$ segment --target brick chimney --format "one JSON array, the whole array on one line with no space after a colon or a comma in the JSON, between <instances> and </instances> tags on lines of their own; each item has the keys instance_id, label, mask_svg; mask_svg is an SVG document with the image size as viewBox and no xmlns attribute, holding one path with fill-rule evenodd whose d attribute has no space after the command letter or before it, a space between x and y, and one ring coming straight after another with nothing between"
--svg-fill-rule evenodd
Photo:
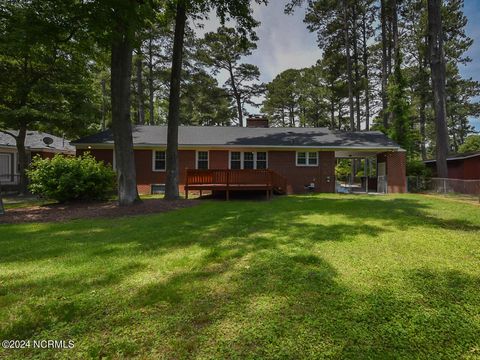
<instances>
[{"instance_id":1,"label":"brick chimney","mask_svg":"<svg viewBox=\"0 0 480 360\"><path fill-rule=\"evenodd\" d=\"M269 123L267 118L265 116L259 115L255 115L257 116L249 116L251 117L247 118L247 122L246 126L248 127L259 128L267 128L269 127Z\"/></svg>"}]
</instances>

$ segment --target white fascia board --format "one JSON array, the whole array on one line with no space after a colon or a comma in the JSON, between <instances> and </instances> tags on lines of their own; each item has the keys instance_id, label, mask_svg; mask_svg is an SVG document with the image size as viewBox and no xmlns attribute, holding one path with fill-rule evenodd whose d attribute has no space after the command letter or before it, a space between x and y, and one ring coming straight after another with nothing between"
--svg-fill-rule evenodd
<instances>
[{"instance_id":1,"label":"white fascia board","mask_svg":"<svg viewBox=\"0 0 480 360\"><path fill-rule=\"evenodd\" d=\"M354 150L373 151L390 151L405 152L404 149L397 147L380 147L358 146L284 146L280 145L276 146L268 145L213 145L202 144L198 145L180 145L178 149L183 150L210 149L222 150L237 149L255 149L288 150L294 151L300 149L306 149L322 151ZM114 145L112 144L73 144L78 149L113 149ZM166 144L135 144L134 149L162 149L166 148Z\"/></svg>"}]
</instances>

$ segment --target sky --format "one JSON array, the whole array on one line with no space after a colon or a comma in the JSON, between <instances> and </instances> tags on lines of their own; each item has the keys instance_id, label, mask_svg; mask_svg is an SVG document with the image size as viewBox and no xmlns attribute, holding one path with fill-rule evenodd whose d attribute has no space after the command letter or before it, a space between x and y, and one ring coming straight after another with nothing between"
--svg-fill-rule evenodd
<instances>
[{"instance_id":1,"label":"sky","mask_svg":"<svg viewBox=\"0 0 480 360\"><path fill-rule=\"evenodd\" d=\"M287 69L292 68L298 69L314 65L321 56L316 40L316 34L309 32L303 21L305 10L299 7L292 16L284 14L284 7L287 0L270 0L268 6L254 4L254 17L262 23L256 31L259 38L257 50L250 56L245 58L244 61L258 66L261 73L261 81L269 82L278 74ZM480 21L480 0L465 0L465 6L464 11L469 21L466 29L468 36L474 39L474 43L467 54L473 61L460 69L463 76L480 81ZM209 20L204 23L204 28L196 30L200 34L210 31L215 31L219 24L215 16L211 16ZM472 124L480 131L480 119L471 119ZM225 80L225 74L219 74L218 79L222 85ZM248 109L257 113L260 109Z\"/></svg>"}]
</instances>

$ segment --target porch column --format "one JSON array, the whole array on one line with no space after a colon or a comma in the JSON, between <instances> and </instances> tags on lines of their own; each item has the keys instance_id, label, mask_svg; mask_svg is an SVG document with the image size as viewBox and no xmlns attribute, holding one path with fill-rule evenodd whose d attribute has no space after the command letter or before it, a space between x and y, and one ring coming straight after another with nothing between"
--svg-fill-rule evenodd
<instances>
[{"instance_id":1,"label":"porch column","mask_svg":"<svg viewBox=\"0 0 480 360\"><path fill-rule=\"evenodd\" d=\"M406 193L407 190L406 185L406 151L393 151L391 152L387 152L381 153L377 155L377 162L385 162L386 164L387 185L388 189L388 193Z\"/></svg>"}]
</instances>

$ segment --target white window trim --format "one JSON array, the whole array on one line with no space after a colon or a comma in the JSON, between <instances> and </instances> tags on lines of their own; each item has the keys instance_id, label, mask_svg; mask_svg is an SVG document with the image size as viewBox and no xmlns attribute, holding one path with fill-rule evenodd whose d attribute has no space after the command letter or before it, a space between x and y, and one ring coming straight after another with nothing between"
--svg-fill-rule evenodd
<instances>
[{"instance_id":1,"label":"white window trim","mask_svg":"<svg viewBox=\"0 0 480 360\"><path fill-rule=\"evenodd\" d=\"M296 159L295 159L297 168L298 167L318 167L319 165L319 155L318 151L297 151L296 154ZM306 164L300 164L298 163L299 153L305 153L306 155ZM317 163L315 164L309 164L310 154L316 154Z\"/></svg>"},{"instance_id":2,"label":"white window trim","mask_svg":"<svg viewBox=\"0 0 480 360\"><path fill-rule=\"evenodd\" d=\"M198 154L200 152L206 152L207 154L207 161L208 165L207 169L202 169L205 170L210 169L210 151L206 150L196 150L195 153L195 169L199 170L198 169L198 159L199 161Z\"/></svg>"},{"instance_id":3,"label":"white window trim","mask_svg":"<svg viewBox=\"0 0 480 360\"><path fill-rule=\"evenodd\" d=\"M152 171L155 172L166 172L166 150L162 149L155 149L153 150L152 151ZM155 168L156 152L165 152L165 169L157 169Z\"/></svg>"},{"instance_id":4,"label":"white window trim","mask_svg":"<svg viewBox=\"0 0 480 360\"><path fill-rule=\"evenodd\" d=\"M266 155L266 169L270 168L269 167L269 152L267 151L238 151L230 150L229 152L228 165L228 169L231 170L231 154L235 152L241 153L240 154L240 164L241 162L240 170L244 170L244 155L246 152L253 153L254 155L254 160L253 158L254 164L254 170L257 170L257 154L258 152L265 153Z\"/></svg>"}]
</instances>

